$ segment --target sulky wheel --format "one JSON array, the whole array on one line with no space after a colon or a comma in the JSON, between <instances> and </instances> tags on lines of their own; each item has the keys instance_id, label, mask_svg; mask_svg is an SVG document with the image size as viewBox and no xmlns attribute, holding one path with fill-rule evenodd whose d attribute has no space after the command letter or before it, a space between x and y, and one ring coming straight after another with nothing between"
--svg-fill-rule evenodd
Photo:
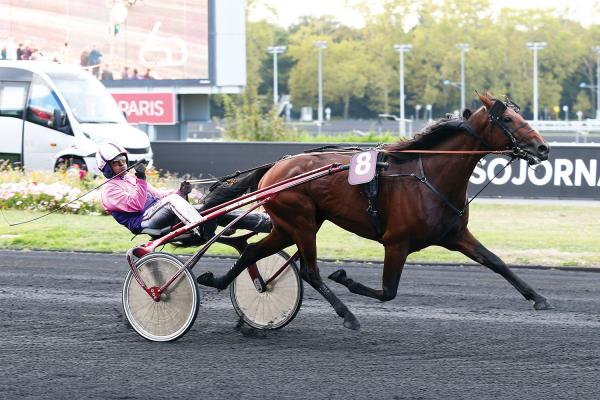
<instances>
[{"instance_id":1,"label":"sulky wheel","mask_svg":"<svg viewBox=\"0 0 600 400\"><path fill-rule=\"evenodd\" d=\"M296 264L292 261L280 275L267 285L267 290L262 293L257 291L247 270L241 273L230 286L230 297L237 314L249 325L258 329L278 329L283 327L294 319L301 306L303 294L303 285ZM256 263L262 279L266 282L280 269L290 257L283 251L260 260Z\"/></svg>"},{"instance_id":2,"label":"sulky wheel","mask_svg":"<svg viewBox=\"0 0 600 400\"><path fill-rule=\"evenodd\" d=\"M186 270L173 282L161 296L158 302L154 301L136 280L131 271L129 271L124 282L122 300L125 314L129 322L138 334L151 341L173 341L181 337L190 329L196 318L199 304L198 299L198 291L195 278L190 270ZM174 256L164 253L151 253L138 260L136 266L147 287L160 286L166 282L183 266L182 262Z\"/></svg>"}]
</instances>

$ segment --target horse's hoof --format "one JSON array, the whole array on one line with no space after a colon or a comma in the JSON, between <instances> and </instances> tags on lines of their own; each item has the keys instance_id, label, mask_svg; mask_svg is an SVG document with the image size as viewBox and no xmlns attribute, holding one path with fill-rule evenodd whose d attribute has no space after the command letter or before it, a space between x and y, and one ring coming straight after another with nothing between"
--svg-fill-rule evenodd
<instances>
[{"instance_id":1,"label":"horse's hoof","mask_svg":"<svg viewBox=\"0 0 600 400\"><path fill-rule=\"evenodd\" d=\"M533 306L535 310L549 310L554 308L548 303L546 299L542 299L537 301L536 301Z\"/></svg>"},{"instance_id":2,"label":"horse's hoof","mask_svg":"<svg viewBox=\"0 0 600 400\"><path fill-rule=\"evenodd\" d=\"M359 330L361 325L360 324L357 319L353 316L351 317L353 318L345 318L343 325L345 327L352 330Z\"/></svg>"},{"instance_id":3,"label":"horse's hoof","mask_svg":"<svg viewBox=\"0 0 600 400\"><path fill-rule=\"evenodd\" d=\"M197 280L198 284L205 286L212 287L214 287L214 276L212 272L206 272L198 277Z\"/></svg>"},{"instance_id":4,"label":"horse's hoof","mask_svg":"<svg viewBox=\"0 0 600 400\"><path fill-rule=\"evenodd\" d=\"M346 279L347 275L345 270L341 269L334 272L328 276L328 279L332 280L338 283L343 284L343 281Z\"/></svg>"}]
</instances>

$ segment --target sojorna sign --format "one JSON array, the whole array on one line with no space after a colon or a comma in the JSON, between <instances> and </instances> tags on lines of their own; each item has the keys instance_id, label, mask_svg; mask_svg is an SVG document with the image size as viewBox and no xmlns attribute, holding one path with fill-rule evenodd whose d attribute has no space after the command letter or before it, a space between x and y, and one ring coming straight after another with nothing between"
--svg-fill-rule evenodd
<instances>
[{"instance_id":1,"label":"sojorna sign","mask_svg":"<svg viewBox=\"0 0 600 400\"><path fill-rule=\"evenodd\" d=\"M535 166L529 166L524 160L516 160L497 176L484 191L481 196L490 197L514 197L588 199L600 200L600 146L586 145L555 144L551 149L549 160ZM494 177L509 161L506 157L490 155L483 159L475 169L470 179L469 194L473 195Z\"/></svg>"}]
</instances>

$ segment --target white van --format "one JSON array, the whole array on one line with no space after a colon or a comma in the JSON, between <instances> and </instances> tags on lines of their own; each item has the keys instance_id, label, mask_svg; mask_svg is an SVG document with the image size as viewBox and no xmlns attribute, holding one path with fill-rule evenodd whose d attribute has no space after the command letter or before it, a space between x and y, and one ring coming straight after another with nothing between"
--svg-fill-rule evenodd
<instances>
[{"instance_id":1,"label":"white van","mask_svg":"<svg viewBox=\"0 0 600 400\"><path fill-rule=\"evenodd\" d=\"M99 174L95 160L98 145L106 141L116 141L129 151L129 161L133 162L143 158L151 162L153 157L148 136L142 131L129 125L112 97L101 83L92 75L78 67L40 61L0 61L0 159L9 160L14 163L20 163L26 170L48 170L76 165L94 174Z\"/></svg>"}]
</instances>

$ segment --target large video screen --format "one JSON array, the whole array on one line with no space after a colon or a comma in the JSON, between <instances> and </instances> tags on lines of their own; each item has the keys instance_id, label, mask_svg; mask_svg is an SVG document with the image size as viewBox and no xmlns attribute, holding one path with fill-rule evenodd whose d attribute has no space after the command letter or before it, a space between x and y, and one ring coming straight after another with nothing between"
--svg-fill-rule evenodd
<instances>
[{"instance_id":1,"label":"large video screen","mask_svg":"<svg viewBox=\"0 0 600 400\"><path fill-rule=\"evenodd\" d=\"M58 0L48 1L2 0L0 6L0 48L8 59L16 58L54 60L69 64L78 64L94 73L100 80L140 80L145 79L160 80L209 79L208 0Z\"/></svg>"}]
</instances>

